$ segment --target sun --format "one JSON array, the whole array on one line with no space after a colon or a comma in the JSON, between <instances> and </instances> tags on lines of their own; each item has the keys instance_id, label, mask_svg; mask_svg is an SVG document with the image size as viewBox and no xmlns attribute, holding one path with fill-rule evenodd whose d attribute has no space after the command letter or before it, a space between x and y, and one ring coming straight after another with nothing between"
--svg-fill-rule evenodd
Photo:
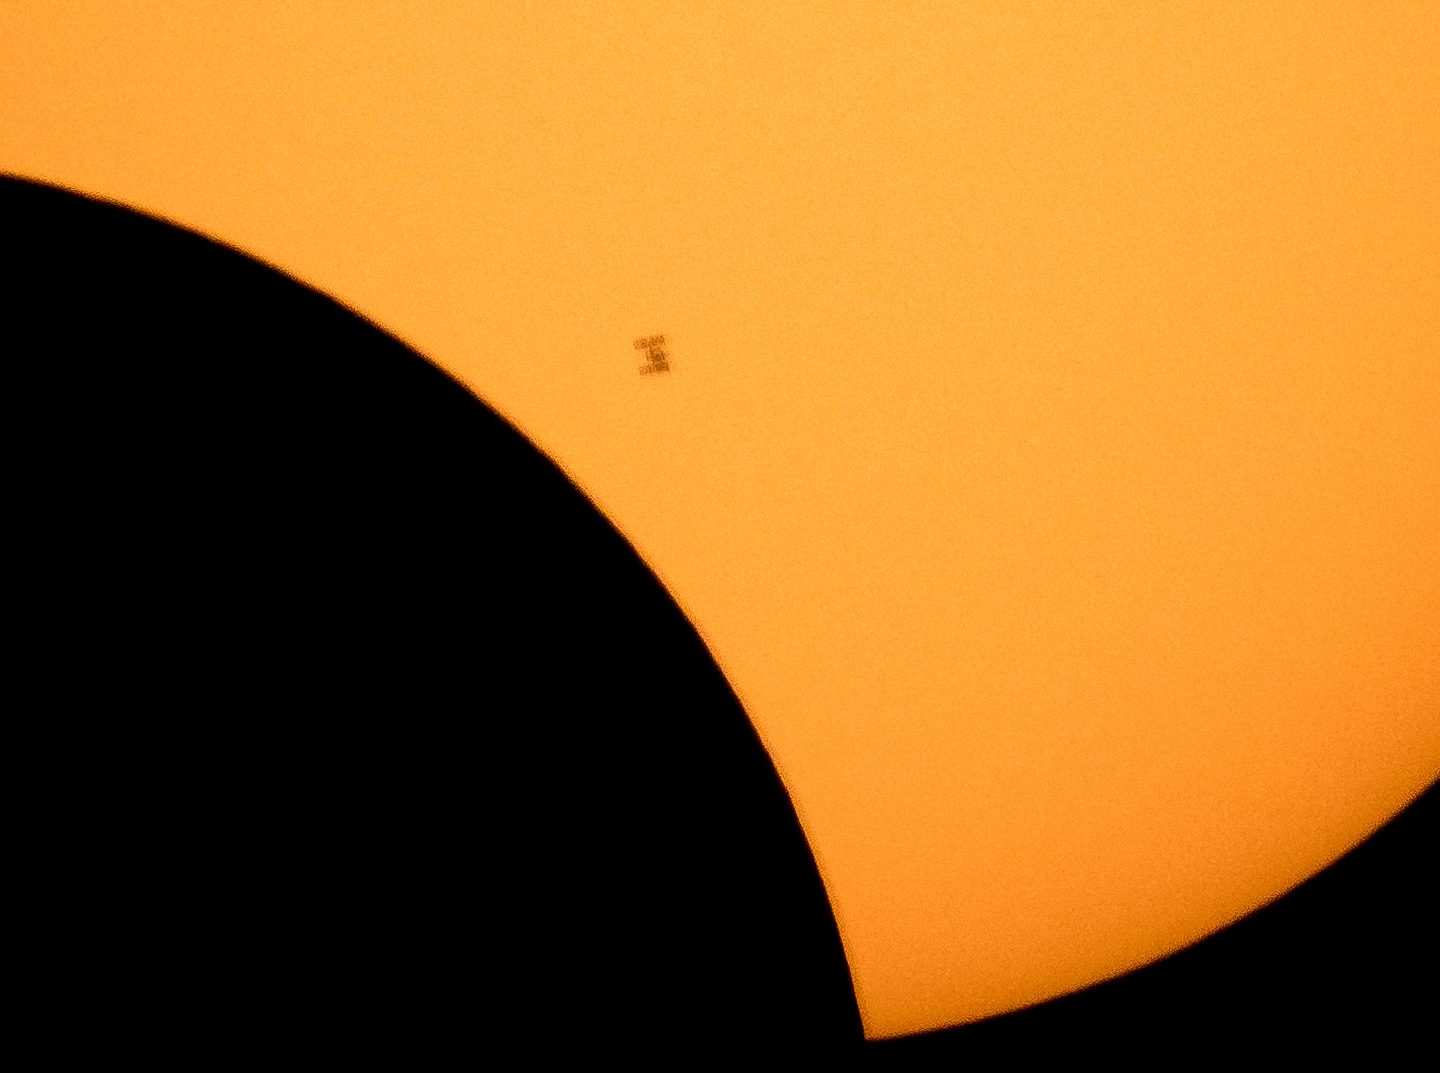
<instances>
[{"instance_id":1,"label":"sun","mask_svg":"<svg viewBox=\"0 0 1440 1073\"><path fill-rule=\"evenodd\" d=\"M1440 17L1431 5L885 5L632 3L336 8L303 3L89 6L59 18L48 3L8 3L0 14L0 169L158 214L244 250L341 300L459 377L555 460L637 549L694 624L750 716L794 803L833 906L868 1037L882 1038L980 1019L1084 987L1183 947L1286 891L1360 842L1440 774L1440 334L1440 145L1434 116Z\"/></svg>"}]
</instances>

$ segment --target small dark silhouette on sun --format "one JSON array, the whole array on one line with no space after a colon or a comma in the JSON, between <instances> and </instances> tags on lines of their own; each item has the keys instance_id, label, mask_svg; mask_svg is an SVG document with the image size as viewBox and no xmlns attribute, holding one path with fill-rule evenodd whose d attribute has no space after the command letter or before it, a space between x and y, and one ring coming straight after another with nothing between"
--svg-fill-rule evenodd
<instances>
[{"instance_id":1,"label":"small dark silhouette on sun","mask_svg":"<svg viewBox=\"0 0 1440 1073\"><path fill-rule=\"evenodd\" d=\"M647 361L638 368L642 375L666 372L670 371L669 356L665 348L665 335L654 335L635 339L633 344L636 349L646 353Z\"/></svg>"}]
</instances>

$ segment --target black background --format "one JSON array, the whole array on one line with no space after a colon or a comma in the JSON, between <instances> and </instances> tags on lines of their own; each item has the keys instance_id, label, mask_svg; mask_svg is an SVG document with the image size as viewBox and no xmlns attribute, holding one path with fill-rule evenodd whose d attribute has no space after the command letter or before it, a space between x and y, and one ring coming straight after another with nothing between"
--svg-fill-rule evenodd
<instances>
[{"instance_id":1,"label":"black background","mask_svg":"<svg viewBox=\"0 0 1440 1073\"><path fill-rule=\"evenodd\" d=\"M547 458L449 377L352 312L223 245L117 207L18 179L0 179L11 439L12 620L18 696L39 696L33 809L59 832L42 849L49 968L32 989L44 1006L72 1011L69 1035L125 1053L293 1054L431 1061L457 1056L642 1055L661 1062L780 1052L820 1064L979 1066L1100 1059L1149 1066L1203 1054L1241 1059L1260 1050L1322 1059L1349 1048L1429 1051L1433 1018L1435 791L1333 867L1234 926L1149 968L1010 1016L902 1040L864 1043L836 928L793 809L743 711L695 632L630 547Z\"/></svg>"}]
</instances>

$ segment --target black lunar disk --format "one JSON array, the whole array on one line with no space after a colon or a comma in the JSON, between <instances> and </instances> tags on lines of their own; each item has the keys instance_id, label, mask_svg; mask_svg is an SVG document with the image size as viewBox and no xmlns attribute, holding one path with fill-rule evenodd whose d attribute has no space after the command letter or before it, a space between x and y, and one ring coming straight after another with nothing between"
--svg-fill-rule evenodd
<instances>
[{"instance_id":1,"label":"black lunar disk","mask_svg":"<svg viewBox=\"0 0 1440 1073\"><path fill-rule=\"evenodd\" d=\"M832 1051L862 1042L856 999L827 896L790 800L743 709L697 633L634 550L549 458L461 384L378 327L270 266L180 227L60 189L9 179L2 182L12 420L27 430L9 526L20 541L25 674L44 684L80 760L55 760L74 868L86 877L72 907L88 994L125 1005L116 1031L160 1040L186 1033L268 1049L292 1038L345 1053L668 1053L668 1049Z\"/></svg>"}]
</instances>

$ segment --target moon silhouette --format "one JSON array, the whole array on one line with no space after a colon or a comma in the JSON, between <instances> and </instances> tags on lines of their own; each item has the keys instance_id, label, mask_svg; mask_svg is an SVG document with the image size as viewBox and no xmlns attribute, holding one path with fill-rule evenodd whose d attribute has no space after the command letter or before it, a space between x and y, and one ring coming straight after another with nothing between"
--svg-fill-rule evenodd
<instances>
[{"instance_id":1,"label":"moon silhouette","mask_svg":"<svg viewBox=\"0 0 1440 1073\"><path fill-rule=\"evenodd\" d=\"M85 896L82 929L126 1014L164 1017L168 1039L236 1040L251 1054L301 1041L345 1054L506 1053L520 1042L659 1055L689 1049L830 1053L860 1043L860 1020L836 925L800 824L757 734L695 631L633 549L553 463L456 380L354 313L259 261L174 225L51 187L0 181L8 254L23 273L6 298L12 360L29 374L21 399L36 446L33 477L15 503L26 578L16 605L42 624L20 648L33 686L62 682L82 747L53 789L80 806L65 832L94 855L84 869L109 874Z\"/></svg>"}]
</instances>

